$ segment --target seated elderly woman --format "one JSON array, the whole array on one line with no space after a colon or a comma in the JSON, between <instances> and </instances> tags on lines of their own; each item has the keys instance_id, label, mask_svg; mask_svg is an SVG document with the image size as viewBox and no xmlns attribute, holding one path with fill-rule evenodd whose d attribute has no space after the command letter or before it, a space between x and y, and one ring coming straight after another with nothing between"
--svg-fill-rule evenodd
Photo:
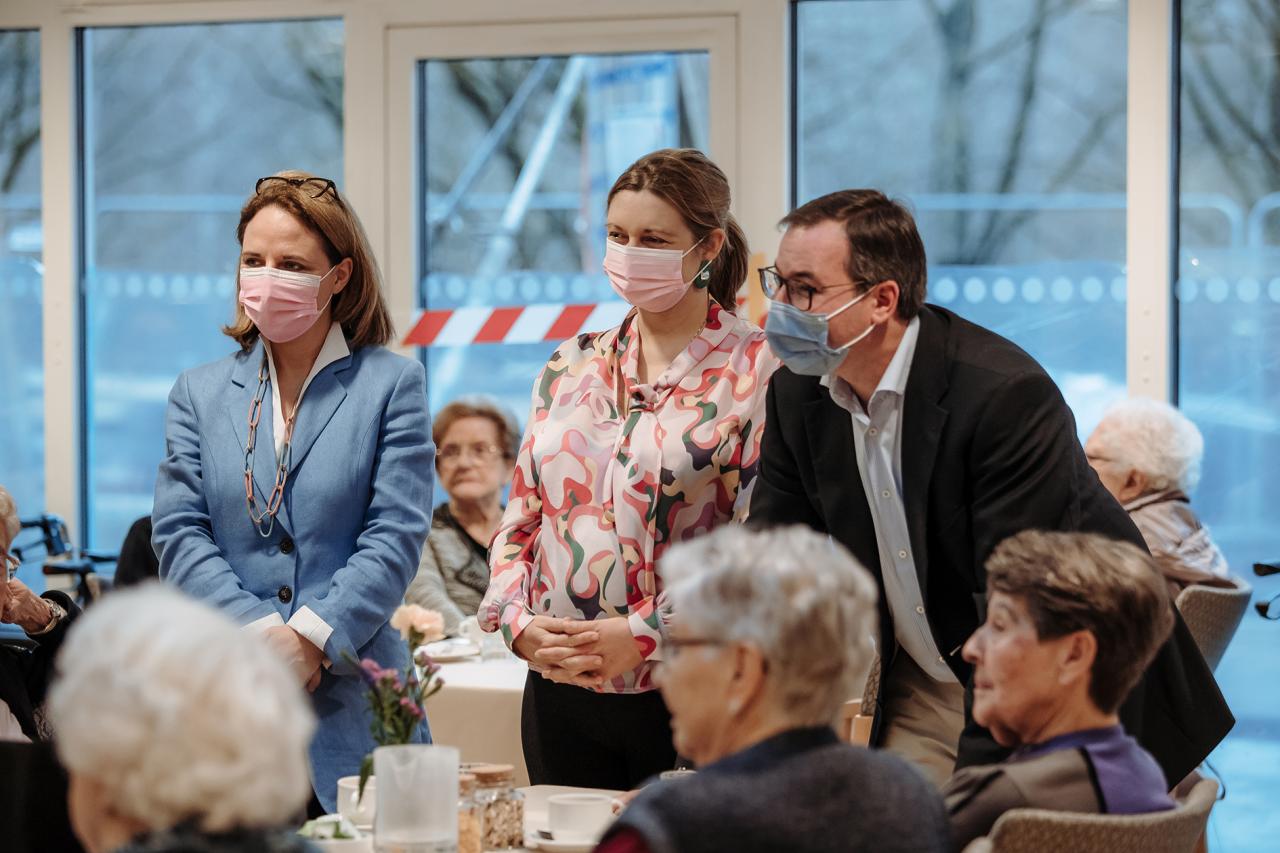
<instances>
[{"instance_id":1,"label":"seated elderly woman","mask_svg":"<svg viewBox=\"0 0 1280 853\"><path fill-rule=\"evenodd\" d=\"M481 394L459 399L445 406L433 421L433 440L437 448L435 461L439 484L448 494L448 501L435 509L429 534L422 551L418 573L406 592L405 600L442 613L446 635L455 635L463 619L476 613L491 580L487 550L503 513L502 490L510 483L521 436L515 418L494 399Z\"/></svg>"},{"instance_id":2,"label":"seated elderly woman","mask_svg":"<svg viewBox=\"0 0 1280 853\"><path fill-rule=\"evenodd\" d=\"M287 852L305 850L304 842L282 828L302 813L310 792L306 749L315 724L304 693L287 665L273 654L258 635L243 631L221 614L160 584L148 584L110 595L87 611L64 644L48 704L58 754L69 773L68 807L74 831L90 853L117 851Z\"/></svg>"},{"instance_id":3,"label":"seated elderly woman","mask_svg":"<svg viewBox=\"0 0 1280 853\"><path fill-rule=\"evenodd\" d=\"M1230 587L1227 562L1190 506L1188 497L1198 483L1204 442L1196 426L1173 406L1145 398L1129 398L1110 408L1085 445L1086 456L1104 486L1128 511L1165 576L1172 596L1191 583Z\"/></svg>"},{"instance_id":4,"label":"seated elderly woman","mask_svg":"<svg viewBox=\"0 0 1280 853\"><path fill-rule=\"evenodd\" d=\"M70 625L79 614L79 609L64 592L51 591L39 597L13 575L19 562L11 552L12 541L21 528L15 502L7 490L0 485L0 622L16 625L24 631L34 646L0 645L0 741L42 740L46 734L42 708L56 655Z\"/></svg>"},{"instance_id":5,"label":"seated elderly woman","mask_svg":"<svg viewBox=\"0 0 1280 853\"><path fill-rule=\"evenodd\" d=\"M656 782L641 790L596 849L600 851L945 851L949 843L941 799L924 778L897 757L840 742L832 727L845 701L859 692L872 655L871 639L877 627L875 582L840 545L803 527L760 531L729 525L686 544L673 546L661 562L672 615L656 677L672 717L673 741L679 753L695 760L701 770L689 776Z\"/></svg>"},{"instance_id":6,"label":"seated elderly woman","mask_svg":"<svg viewBox=\"0 0 1280 853\"><path fill-rule=\"evenodd\" d=\"M957 849L988 832L1005 810L1028 807L1090 813L1137 814L1173 808L1165 778L1154 758L1123 730L1116 712L1174 626L1174 615L1157 566L1140 548L1092 534L1026 531L1001 542L986 564L988 599L986 620L963 647L964 658L975 666L972 719L989 729L997 742L1016 751L1000 764L963 768L943 787Z\"/></svg>"}]
</instances>

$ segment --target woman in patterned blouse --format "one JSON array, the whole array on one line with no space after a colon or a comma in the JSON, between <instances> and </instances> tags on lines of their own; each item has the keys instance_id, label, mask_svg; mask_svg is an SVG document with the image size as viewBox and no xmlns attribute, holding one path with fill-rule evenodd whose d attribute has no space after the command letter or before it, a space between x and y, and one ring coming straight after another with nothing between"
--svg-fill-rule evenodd
<instances>
[{"instance_id":1,"label":"woman in patterned blouse","mask_svg":"<svg viewBox=\"0 0 1280 853\"><path fill-rule=\"evenodd\" d=\"M644 156L617 179L608 196L605 269L619 295L636 306L617 328L568 340L557 349L535 383L529 424L519 453L508 505L491 548L491 582L478 616L485 630L498 631L532 669L525 691L521 734L532 783L626 789L675 763L668 713L652 681L652 665L661 658L661 625L667 614L657 562L667 547L744 516L759 457L767 381L778 365L760 329L732 313L749 257L743 233L729 212L730 192L724 173L697 150L667 150Z\"/></svg>"}]
</instances>

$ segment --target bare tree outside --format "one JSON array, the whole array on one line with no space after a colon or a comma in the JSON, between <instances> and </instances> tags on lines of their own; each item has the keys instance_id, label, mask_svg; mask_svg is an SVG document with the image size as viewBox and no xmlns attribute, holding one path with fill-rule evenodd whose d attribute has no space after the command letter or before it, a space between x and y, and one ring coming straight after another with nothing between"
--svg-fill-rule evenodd
<instances>
[{"instance_id":1,"label":"bare tree outside","mask_svg":"<svg viewBox=\"0 0 1280 853\"><path fill-rule=\"evenodd\" d=\"M854 2L809 4L801 10L815 22L802 30L801 64L812 83L801 96L802 195L811 196L839 186L880 186L900 195L998 196L1013 193L1124 193L1125 65L1110 60L1125 44L1123 5L1104 15L1087 0L921 0L909 3ZM1047 220L1042 211L993 209L977 203L919 213L933 262L962 265L1016 263L1047 256L1070 258L1090 224L1087 217L1060 213ZM1106 222L1109 238L1091 241L1117 260L1123 257L1123 214ZM804 173L817 178L805 186Z\"/></svg>"},{"instance_id":2,"label":"bare tree outside","mask_svg":"<svg viewBox=\"0 0 1280 853\"><path fill-rule=\"evenodd\" d=\"M1246 211L1268 194L1280 192L1280 7L1269 0L1235 0L1226 3L1209 0L1183 0L1183 26L1182 106L1184 155L1182 167L1183 190L1226 192ZM1222 242L1220 223L1184 216L1183 239L1212 244ZM1265 217L1262 235L1269 245L1280 246L1280 214Z\"/></svg>"},{"instance_id":3,"label":"bare tree outside","mask_svg":"<svg viewBox=\"0 0 1280 853\"><path fill-rule=\"evenodd\" d=\"M30 31L0 31L0 80L6 81L0 88L0 194L13 192L25 165L37 156L40 133L39 100L39 59L37 34Z\"/></svg>"}]
</instances>

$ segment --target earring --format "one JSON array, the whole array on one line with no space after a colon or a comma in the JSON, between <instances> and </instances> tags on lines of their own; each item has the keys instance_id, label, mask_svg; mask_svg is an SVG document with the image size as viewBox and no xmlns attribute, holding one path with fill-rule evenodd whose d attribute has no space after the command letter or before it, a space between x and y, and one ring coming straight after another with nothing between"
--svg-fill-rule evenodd
<instances>
[{"instance_id":1,"label":"earring","mask_svg":"<svg viewBox=\"0 0 1280 853\"><path fill-rule=\"evenodd\" d=\"M728 701L728 710L730 714L737 714L741 709L741 703L739 699L735 698Z\"/></svg>"},{"instance_id":2,"label":"earring","mask_svg":"<svg viewBox=\"0 0 1280 853\"><path fill-rule=\"evenodd\" d=\"M709 272L710 261L707 264L695 278L695 287L698 289L707 289L710 278L710 270Z\"/></svg>"}]
</instances>

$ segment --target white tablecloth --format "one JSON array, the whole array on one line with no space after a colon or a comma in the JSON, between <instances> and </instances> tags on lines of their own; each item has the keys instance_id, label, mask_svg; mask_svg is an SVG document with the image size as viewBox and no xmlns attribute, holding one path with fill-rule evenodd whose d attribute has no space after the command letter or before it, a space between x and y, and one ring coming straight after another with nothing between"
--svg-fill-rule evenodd
<instances>
[{"instance_id":1,"label":"white tablecloth","mask_svg":"<svg viewBox=\"0 0 1280 853\"><path fill-rule=\"evenodd\" d=\"M510 764L515 767L515 785L528 786L529 778L523 756L520 732L521 701L528 668L523 661L510 658L505 660L442 663L440 673L445 685L427 703L427 712L434 743L458 747L461 762L480 762Z\"/></svg>"}]
</instances>

